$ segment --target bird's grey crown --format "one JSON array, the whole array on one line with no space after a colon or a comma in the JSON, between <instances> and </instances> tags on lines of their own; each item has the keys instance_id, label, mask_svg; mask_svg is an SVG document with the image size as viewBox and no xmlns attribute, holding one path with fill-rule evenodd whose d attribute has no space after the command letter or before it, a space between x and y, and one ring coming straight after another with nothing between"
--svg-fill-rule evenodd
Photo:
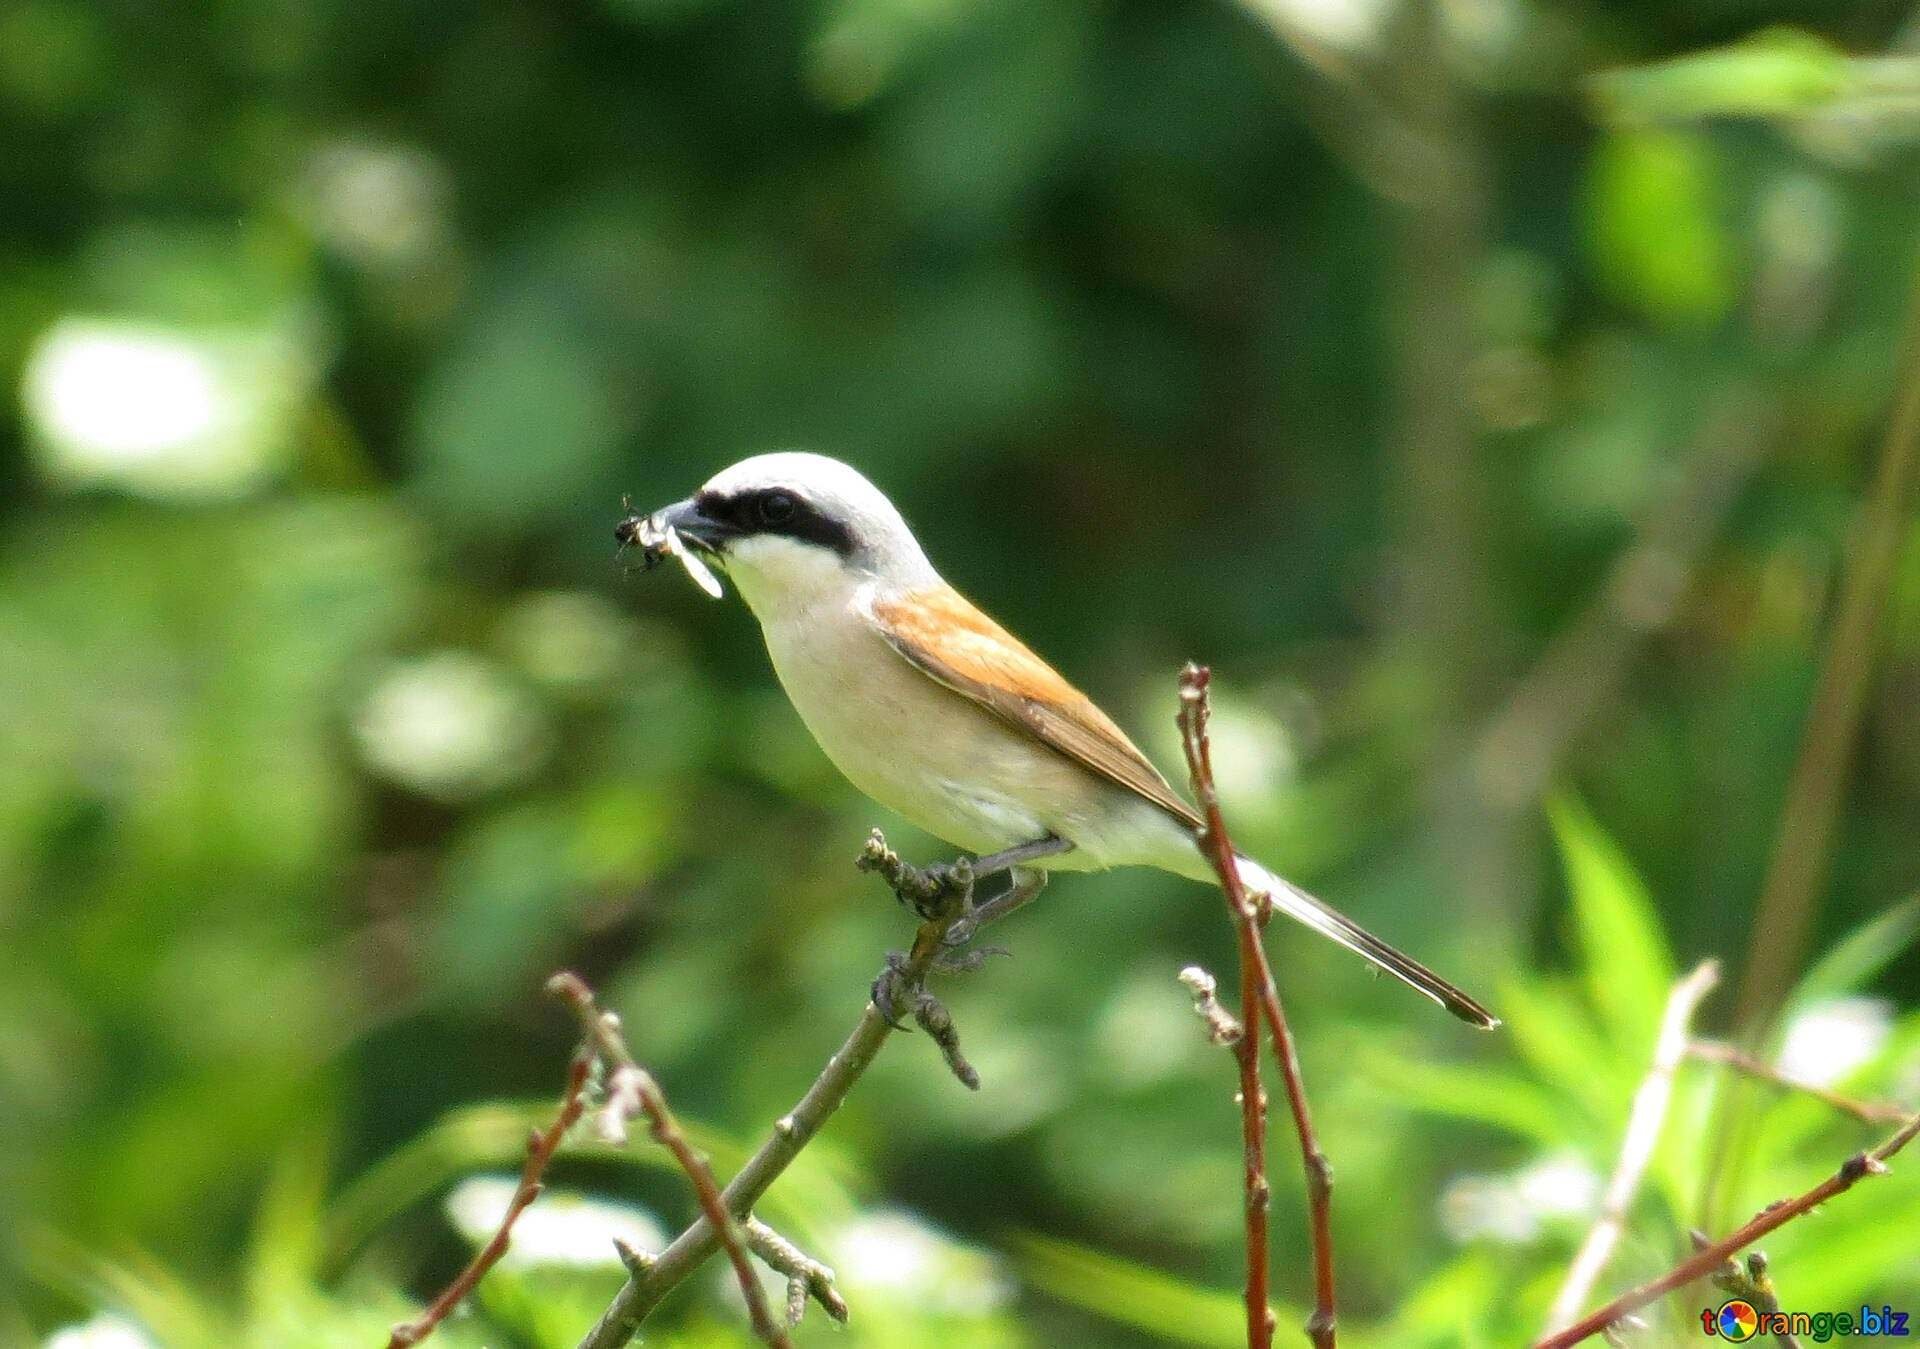
<instances>
[{"instance_id":1,"label":"bird's grey crown","mask_svg":"<svg viewBox=\"0 0 1920 1349\"><path fill-rule=\"evenodd\" d=\"M822 526L815 541L835 546L849 564L899 586L930 584L938 579L903 517L884 493L856 469L831 457L809 452L791 451L758 455L736 463L708 480L696 500L741 501L773 490L791 494Z\"/></svg>"}]
</instances>

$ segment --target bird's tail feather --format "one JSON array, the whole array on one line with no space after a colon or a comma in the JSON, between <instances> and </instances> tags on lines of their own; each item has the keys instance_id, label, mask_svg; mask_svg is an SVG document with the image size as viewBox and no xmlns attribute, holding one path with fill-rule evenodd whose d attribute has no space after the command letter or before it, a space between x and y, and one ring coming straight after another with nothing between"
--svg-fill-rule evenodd
<instances>
[{"instance_id":1,"label":"bird's tail feather","mask_svg":"<svg viewBox=\"0 0 1920 1349\"><path fill-rule=\"evenodd\" d=\"M1269 894L1274 907L1304 925L1363 957L1375 966L1396 977L1464 1021L1486 1030L1498 1026L1501 1020L1461 990L1389 944L1377 938L1334 909L1245 856L1237 858L1242 884Z\"/></svg>"}]
</instances>

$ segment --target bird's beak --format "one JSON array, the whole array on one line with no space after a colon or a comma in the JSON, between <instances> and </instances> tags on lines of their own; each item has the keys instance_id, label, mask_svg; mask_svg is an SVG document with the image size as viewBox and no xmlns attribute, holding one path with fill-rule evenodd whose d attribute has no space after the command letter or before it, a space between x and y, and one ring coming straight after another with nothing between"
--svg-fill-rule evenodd
<instances>
[{"instance_id":1,"label":"bird's beak","mask_svg":"<svg viewBox=\"0 0 1920 1349\"><path fill-rule=\"evenodd\" d=\"M683 540L707 552L717 554L731 532L726 524L705 514L694 500L689 499L661 508L649 516L629 515L616 526L615 537L623 546L661 537L669 528Z\"/></svg>"},{"instance_id":2,"label":"bird's beak","mask_svg":"<svg viewBox=\"0 0 1920 1349\"><path fill-rule=\"evenodd\" d=\"M688 499L662 509L656 517L660 524L671 527L682 538L708 552L717 552L730 534L728 527L722 522L704 513L694 500Z\"/></svg>"}]
</instances>

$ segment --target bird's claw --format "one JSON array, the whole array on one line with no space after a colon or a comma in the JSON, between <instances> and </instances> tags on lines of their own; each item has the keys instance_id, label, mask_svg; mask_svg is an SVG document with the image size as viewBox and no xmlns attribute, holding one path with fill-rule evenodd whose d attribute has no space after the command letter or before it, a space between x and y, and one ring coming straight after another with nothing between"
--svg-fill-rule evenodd
<instances>
[{"instance_id":1,"label":"bird's claw","mask_svg":"<svg viewBox=\"0 0 1920 1349\"><path fill-rule=\"evenodd\" d=\"M871 984L870 995L874 1007L891 1027L897 1030L908 1030L901 1017L904 1012L918 1013L934 997L926 990L924 978L911 977L908 953L890 950L883 970ZM944 974L970 973L980 969L994 956L1012 957L1006 947L988 946L966 951L947 949L935 956L928 966L929 972Z\"/></svg>"},{"instance_id":2,"label":"bird's claw","mask_svg":"<svg viewBox=\"0 0 1920 1349\"><path fill-rule=\"evenodd\" d=\"M909 1029L901 1020L897 1009L903 1002L910 1008L924 992L924 985L908 977L908 958L905 952L889 951L886 957L885 967L872 983L870 996L874 1007L889 1026L896 1030L905 1031Z\"/></svg>"},{"instance_id":3,"label":"bird's claw","mask_svg":"<svg viewBox=\"0 0 1920 1349\"><path fill-rule=\"evenodd\" d=\"M992 956L1012 957L1009 948L995 945L971 950L961 950L951 947L934 958L931 969L941 973L953 974L974 972L982 968Z\"/></svg>"},{"instance_id":4,"label":"bird's claw","mask_svg":"<svg viewBox=\"0 0 1920 1349\"><path fill-rule=\"evenodd\" d=\"M856 862L859 870L880 873L900 901L924 920L930 921L965 912L970 903L974 884L972 859L962 857L951 863L936 863L918 868L906 862L888 846L879 830L874 830Z\"/></svg>"}]
</instances>

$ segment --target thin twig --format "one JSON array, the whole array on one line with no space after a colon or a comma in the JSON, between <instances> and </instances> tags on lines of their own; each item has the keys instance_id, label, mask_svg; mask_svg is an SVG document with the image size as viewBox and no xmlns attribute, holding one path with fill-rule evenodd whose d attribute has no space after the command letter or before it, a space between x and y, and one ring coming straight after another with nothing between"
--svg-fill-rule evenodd
<instances>
[{"instance_id":1,"label":"thin twig","mask_svg":"<svg viewBox=\"0 0 1920 1349\"><path fill-rule=\"evenodd\" d=\"M573 1055L558 1112L549 1128L531 1132L518 1185L495 1233L468 1264L418 1316L392 1327L387 1349L403 1349L421 1343L467 1297L508 1250L514 1224L542 1191L542 1177L566 1134L579 1119L585 1108L585 1091L594 1056L590 1047L584 1043Z\"/></svg>"},{"instance_id":2,"label":"thin twig","mask_svg":"<svg viewBox=\"0 0 1920 1349\"><path fill-rule=\"evenodd\" d=\"M1336 1344L1336 1303L1331 1232L1331 1169L1315 1135L1297 1054L1260 937L1260 903L1246 893L1223 818L1212 769L1208 731L1210 670L1191 664L1182 673L1179 725L1192 783L1206 824L1198 840L1220 879L1239 940L1243 1035L1234 1047L1240 1065L1246 1166L1249 1346L1256 1349L1271 1343L1274 1319L1266 1297L1268 1184L1264 1175L1265 1099L1258 1073L1259 1024L1264 1020L1272 1035L1305 1170L1317 1302L1305 1328L1318 1349L1332 1349Z\"/></svg>"},{"instance_id":3,"label":"thin twig","mask_svg":"<svg viewBox=\"0 0 1920 1349\"><path fill-rule=\"evenodd\" d=\"M766 1192L814 1138L868 1068L894 1029L870 1001L855 1027L791 1111L775 1123L772 1133L720 1194L726 1213L743 1220ZM631 1342L645 1319L666 1296L718 1248L717 1226L704 1213L643 1270L635 1270L578 1349L620 1349ZM926 976L940 956L947 931L961 915L957 906L923 922L898 972L908 986ZM876 832L863 859L863 869L886 871L884 842Z\"/></svg>"},{"instance_id":4,"label":"thin twig","mask_svg":"<svg viewBox=\"0 0 1920 1349\"><path fill-rule=\"evenodd\" d=\"M1866 1123L1897 1123L1905 1120L1911 1112L1905 1107L1889 1102L1864 1101L1787 1074L1758 1056L1726 1041L1695 1039L1688 1046L1688 1055L1702 1061L1723 1064L1745 1075L1819 1100L1833 1108Z\"/></svg>"},{"instance_id":5,"label":"thin twig","mask_svg":"<svg viewBox=\"0 0 1920 1349\"><path fill-rule=\"evenodd\" d=\"M1909 510L1920 475L1920 279L1918 275L1907 322L1894 406L1844 578L1838 611L1822 658L1817 685L1782 814L1781 825L1755 917L1735 1020L1747 1032L1758 1031L1777 1009L1800 964L1829 856L1849 765L1863 718L1875 651L1886 629L1883 619L1909 528Z\"/></svg>"},{"instance_id":6,"label":"thin twig","mask_svg":"<svg viewBox=\"0 0 1920 1349\"><path fill-rule=\"evenodd\" d=\"M1719 963L1707 959L1675 984L1669 995L1657 1037L1652 1063L1634 1098L1616 1166L1606 1188L1599 1213L1576 1254L1546 1319L1549 1334L1573 1322L1605 1268L1623 1232L1631 1204L1660 1136L1671 1097L1674 1076L1688 1049L1691 1019L1700 1002L1719 983Z\"/></svg>"},{"instance_id":7,"label":"thin twig","mask_svg":"<svg viewBox=\"0 0 1920 1349\"><path fill-rule=\"evenodd\" d=\"M1915 273L1893 403L1873 480L1849 550L1838 606L1822 655L1817 679L1750 934L1734 1019L1740 1041L1749 1049L1760 1046L1799 970L1820 898L1873 671L1908 526L1908 513L1920 475L1920 274ZM1737 1172L1752 1119L1747 1093L1728 1092L1705 1171L1700 1209L1709 1222L1738 1187Z\"/></svg>"},{"instance_id":8,"label":"thin twig","mask_svg":"<svg viewBox=\"0 0 1920 1349\"><path fill-rule=\"evenodd\" d=\"M750 1216L745 1221L745 1232L750 1249L773 1269L789 1277L787 1318L789 1325L797 1326L801 1321L808 1298L813 1298L837 1322L844 1324L849 1320L849 1308L835 1286L835 1276L831 1269L807 1256L791 1242L757 1218Z\"/></svg>"},{"instance_id":9,"label":"thin twig","mask_svg":"<svg viewBox=\"0 0 1920 1349\"><path fill-rule=\"evenodd\" d=\"M1919 1112L1874 1151L1854 1154L1832 1176L1799 1196L1770 1205L1736 1231L1687 1258L1666 1273L1623 1294L1569 1328L1535 1342L1533 1349L1565 1349L1603 1331L1606 1327L1673 1290L1722 1268L1726 1259L1852 1187L1864 1177L1886 1172L1886 1163L1920 1133Z\"/></svg>"},{"instance_id":10,"label":"thin twig","mask_svg":"<svg viewBox=\"0 0 1920 1349\"><path fill-rule=\"evenodd\" d=\"M578 976L562 971L548 980L547 991L570 1005L578 1016L586 1042L608 1070L608 1099L603 1118L603 1136L624 1137L625 1118L641 1113L649 1120L651 1137L669 1151L695 1191L701 1210L715 1227L719 1241L735 1271L755 1335L776 1349L793 1349L785 1328L773 1318L747 1249L746 1234L725 1205L708 1160L688 1142L655 1079L636 1063L626 1045L616 1016L599 1009L592 991Z\"/></svg>"},{"instance_id":11,"label":"thin twig","mask_svg":"<svg viewBox=\"0 0 1920 1349\"><path fill-rule=\"evenodd\" d=\"M1213 975L1200 966L1189 966L1182 969L1177 976L1180 982L1187 987L1192 996L1195 1011L1206 1025L1208 1038L1213 1044L1230 1045L1237 1043L1244 1034L1243 1026L1219 1001L1217 995L1217 982Z\"/></svg>"}]
</instances>

